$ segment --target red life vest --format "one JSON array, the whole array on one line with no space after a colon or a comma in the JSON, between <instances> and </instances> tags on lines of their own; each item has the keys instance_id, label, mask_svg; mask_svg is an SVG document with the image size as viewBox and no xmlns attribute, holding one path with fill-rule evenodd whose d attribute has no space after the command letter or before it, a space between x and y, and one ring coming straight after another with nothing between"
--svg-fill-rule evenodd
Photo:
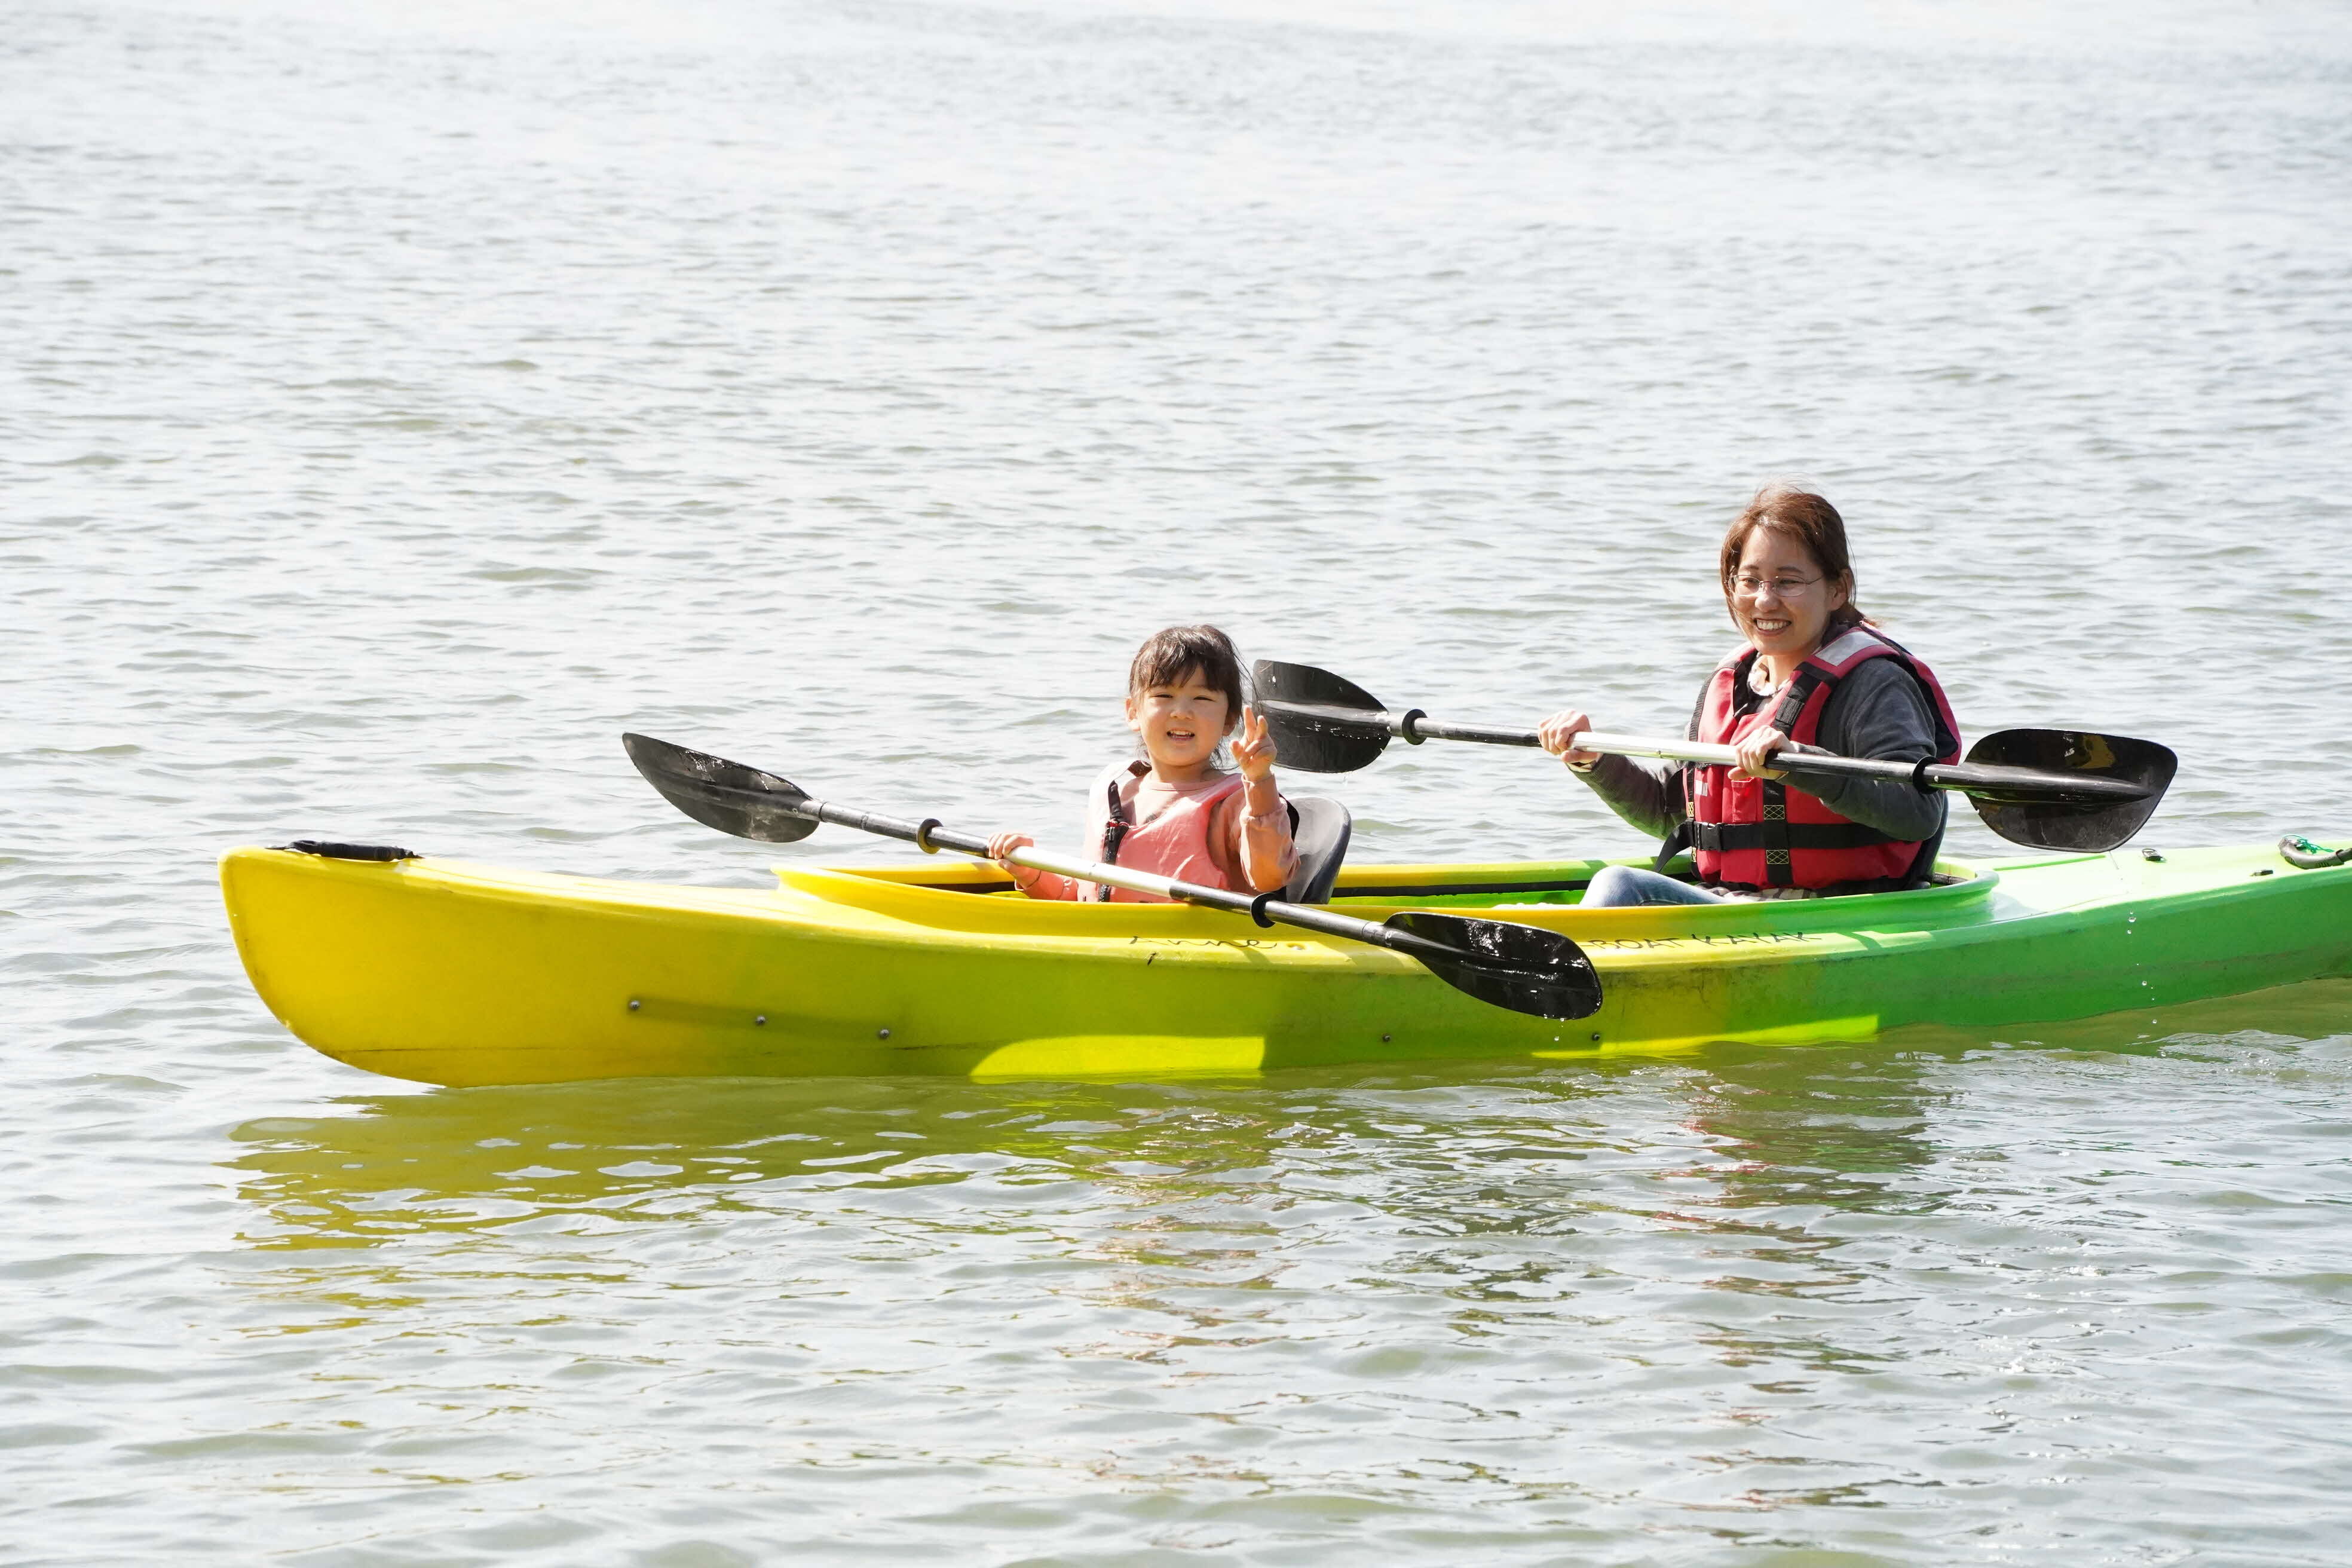
<instances>
[{"instance_id":1,"label":"red life vest","mask_svg":"<svg viewBox=\"0 0 2352 1568\"><path fill-rule=\"evenodd\" d=\"M1685 769L1689 841L1702 882L1748 886L1880 890L1911 885L1925 841L1901 841L1838 814L1815 796L1788 783L1736 777L1731 767L1689 765ZM1957 763L1961 752L1958 724L1941 685L1927 666L1883 635L1859 625L1839 635L1801 662L1778 700L1742 718L1735 700L1759 655L1745 646L1713 673L1694 715L1692 739L1732 745L1768 723L1798 742L1814 744L1822 713L1843 678L1870 658L1896 658L1930 696L1937 730L1937 762Z\"/></svg>"}]
</instances>

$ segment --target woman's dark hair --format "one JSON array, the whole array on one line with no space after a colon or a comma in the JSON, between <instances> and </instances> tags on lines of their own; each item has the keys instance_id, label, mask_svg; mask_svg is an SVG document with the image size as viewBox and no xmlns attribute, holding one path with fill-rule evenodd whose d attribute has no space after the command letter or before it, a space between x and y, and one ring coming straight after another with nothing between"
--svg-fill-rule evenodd
<instances>
[{"instance_id":1,"label":"woman's dark hair","mask_svg":"<svg viewBox=\"0 0 2352 1568\"><path fill-rule=\"evenodd\" d=\"M1847 603L1830 613L1827 632L1833 635L1855 626L1874 624L1853 604L1854 583L1843 520L1835 508L1822 496L1793 485L1776 483L1763 486L1727 530L1721 548L1720 572L1727 600L1749 534L1759 527L1780 532L1801 544L1829 584L1844 588Z\"/></svg>"},{"instance_id":2,"label":"woman's dark hair","mask_svg":"<svg viewBox=\"0 0 2352 1568\"><path fill-rule=\"evenodd\" d=\"M1228 702L1228 720L1238 721L1244 700L1240 658L1228 636L1213 626L1200 625L1168 627L1151 636L1138 651L1130 667L1129 693L1141 693L1155 686L1177 684L1189 673L1198 670L1202 682L1224 693Z\"/></svg>"}]
</instances>

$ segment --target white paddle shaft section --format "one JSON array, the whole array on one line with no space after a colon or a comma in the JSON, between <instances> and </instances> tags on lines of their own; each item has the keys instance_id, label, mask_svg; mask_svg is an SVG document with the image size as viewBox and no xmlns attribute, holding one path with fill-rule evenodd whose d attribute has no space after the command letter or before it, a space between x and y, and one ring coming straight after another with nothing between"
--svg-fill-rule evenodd
<instances>
[{"instance_id":1,"label":"white paddle shaft section","mask_svg":"<svg viewBox=\"0 0 2352 1568\"><path fill-rule=\"evenodd\" d=\"M1007 858L1013 863L1083 880L1157 895L1173 901L1184 901L1175 890L1179 885L1174 879L1145 871L1059 855L1030 846L1016 850ZM1240 895L1244 903L1250 895Z\"/></svg>"},{"instance_id":2,"label":"white paddle shaft section","mask_svg":"<svg viewBox=\"0 0 2352 1568\"><path fill-rule=\"evenodd\" d=\"M1013 863L1083 880L1160 896L1175 902L1249 914L1262 924L1281 923L1357 941L1446 965L1476 961L1477 954L1457 950L1405 931L1312 907L1299 906L1254 895L1192 885L1150 872L1056 854L1033 847L1019 848L1007 857Z\"/></svg>"},{"instance_id":3,"label":"white paddle shaft section","mask_svg":"<svg viewBox=\"0 0 2352 1568\"><path fill-rule=\"evenodd\" d=\"M1578 737L1575 749L1633 757L1660 758L1714 765L1738 766L1738 751L1728 745L1685 741L1668 741L1588 731ZM1916 763L1807 752L1787 752L1774 760L1790 771L1870 777L1909 783L1914 780Z\"/></svg>"}]
</instances>

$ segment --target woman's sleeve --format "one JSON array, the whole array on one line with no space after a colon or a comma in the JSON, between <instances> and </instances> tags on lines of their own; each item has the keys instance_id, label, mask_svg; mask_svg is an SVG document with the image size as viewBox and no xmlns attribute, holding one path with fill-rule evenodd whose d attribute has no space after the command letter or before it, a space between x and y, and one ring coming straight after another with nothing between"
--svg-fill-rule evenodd
<instances>
[{"instance_id":1,"label":"woman's sleeve","mask_svg":"<svg viewBox=\"0 0 2352 1568\"><path fill-rule=\"evenodd\" d=\"M1079 884L1074 879L1056 873L1041 872L1035 881L1022 890L1031 899L1044 900L1076 900L1079 899Z\"/></svg>"},{"instance_id":2,"label":"woman's sleeve","mask_svg":"<svg viewBox=\"0 0 2352 1568\"><path fill-rule=\"evenodd\" d=\"M1677 765L1605 753L1589 772L1576 773L1622 819L1643 833L1664 840L1687 816Z\"/></svg>"},{"instance_id":3,"label":"woman's sleeve","mask_svg":"<svg viewBox=\"0 0 2352 1568\"><path fill-rule=\"evenodd\" d=\"M1937 755L1936 719L1926 689L1895 658L1879 657L1854 669L1831 696L1823 710L1815 742L1824 750L1850 756L1913 763ZM1801 786L1841 815L1904 841L1925 841L1942 830L1947 820L1944 794L1922 792L1906 782L1822 777L1804 780Z\"/></svg>"}]
</instances>

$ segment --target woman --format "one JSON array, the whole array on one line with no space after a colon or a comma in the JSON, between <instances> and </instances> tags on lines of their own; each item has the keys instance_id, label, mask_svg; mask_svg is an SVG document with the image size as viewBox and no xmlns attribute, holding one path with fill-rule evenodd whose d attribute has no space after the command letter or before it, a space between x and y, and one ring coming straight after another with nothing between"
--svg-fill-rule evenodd
<instances>
[{"instance_id":1,"label":"woman","mask_svg":"<svg viewBox=\"0 0 2352 1568\"><path fill-rule=\"evenodd\" d=\"M1612 866L1596 875L1582 901L1585 908L1645 903L1706 903L1728 898L1797 898L1889 890L1926 885L1946 826L1942 795L1902 783L1805 774L1801 787L1768 765L1773 754L1815 751L1906 762L1958 760L1958 729L1939 684L1928 668L1882 634L1858 611L1843 518L1823 497L1788 486L1767 486L1731 524L1721 549L1721 574L1730 617L1748 641L1709 677L1689 726L1690 739L1735 747L1738 767L1645 763L1577 749L1576 738L1594 724L1582 711L1557 713L1540 726L1540 740L1631 825L1665 838L1658 867L1686 845L1693 850L1699 885L1685 884L1658 871Z\"/></svg>"}]
</instances>

